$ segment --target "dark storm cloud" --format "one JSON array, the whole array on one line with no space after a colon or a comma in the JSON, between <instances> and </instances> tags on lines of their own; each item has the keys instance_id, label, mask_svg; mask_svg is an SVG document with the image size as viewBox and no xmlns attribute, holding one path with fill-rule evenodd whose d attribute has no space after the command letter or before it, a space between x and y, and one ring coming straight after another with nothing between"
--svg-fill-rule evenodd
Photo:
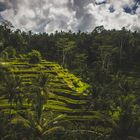
<instances>
[{"instance_id":1,"label":"dark storm cloud","mask_svg":"<svg viewBox=\"0 0 140 140\"><path fill-rule=\"evenodd\" d=\"M5 10L7 7L7 5L5 4L6 3L0 2L0 12Z\"/></svg>"}]
</instances>

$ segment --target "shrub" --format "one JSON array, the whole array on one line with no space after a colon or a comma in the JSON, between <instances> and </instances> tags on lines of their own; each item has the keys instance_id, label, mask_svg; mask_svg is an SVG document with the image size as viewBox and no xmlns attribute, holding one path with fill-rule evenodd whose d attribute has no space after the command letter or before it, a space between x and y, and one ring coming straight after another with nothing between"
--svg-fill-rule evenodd
<instances>
[{"instance_id":1,"label":"shrub","mask_svg":"<svg viewBox=\"0 0 140 140\"><path fill-rule=\"evenodd\" d=\"M2 54L0 54L3 59L7 59L16 58L16 52L15 48L14 48L10 46L8 47L7 47L0 53Z\"/></svg>"},{"instance_id":2,"label":"shrub","mask_svg":"<svg viewBox=\"0 0 140 140\"><path fill-rule=\"evenodd\" d=\"M33 64L37 64L40 63L41 59L41 55L39 51L35 50L31 50L33 51L28 54L29 62L29 63Z\"/></svg>"}]
</instances>

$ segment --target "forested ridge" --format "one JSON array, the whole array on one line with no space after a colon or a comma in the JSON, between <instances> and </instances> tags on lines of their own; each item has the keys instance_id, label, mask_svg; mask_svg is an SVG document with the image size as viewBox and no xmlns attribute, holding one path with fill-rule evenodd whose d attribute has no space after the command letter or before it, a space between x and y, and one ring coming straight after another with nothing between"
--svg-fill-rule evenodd
<instances>
[{"instance_id":1,"label":"forested ridge","mask_svg":"<svg viewBox=\"0 0 140 140\"><path fill-rule=\"evenodd\" d=\"M34 33L31 31L26 32L19 30L15 30L9 22L6 22L0 25L0 109L0 139L5 140L47 140L67 140L71 139L78 140L140 140L140 52L140 33L127 30L123 28L120 30L107 30L102 26L96 27L91 33L79 32L75 33L70 31L68 32L56 32L51 34L43 33Z\"/></svg>"}]
</instances>

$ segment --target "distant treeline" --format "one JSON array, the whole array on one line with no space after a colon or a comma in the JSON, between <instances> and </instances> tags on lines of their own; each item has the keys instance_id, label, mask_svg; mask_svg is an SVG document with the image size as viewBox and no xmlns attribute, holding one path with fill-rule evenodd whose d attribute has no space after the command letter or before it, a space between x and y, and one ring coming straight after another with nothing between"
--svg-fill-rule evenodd
<instances>
[{"instance_id":1,"label":"distant treeline","mask_svg":"<svg viewBox=\"0 0 140 140\"><path fill-rule=\"evenodd\" d=\"M84 78L88 78L90 80L91 75L89 76L87 75L97 68L97 66L102 68L104 70L112 73L124 70L126 71L129 69L134 70L132 69L139 70L136 65L138 65L140 61L140 32L133 32L129 31L124 28L121 30L107 30L102 26L97 27L90 33L86 33L82 32L74 33L70 31L68 32L57 32L57 31L53 34L42 33L36 34L30 31L28 32L23 32L19 30L12 31L12 25L8 22L3 23L5 24L0 25L0 52L2 57L9 57L9 58L21 56L32 50L38 50L42 55L45 59L57 62L63 66L69 69L80 76Z\"/></svg>"}]
</instances>

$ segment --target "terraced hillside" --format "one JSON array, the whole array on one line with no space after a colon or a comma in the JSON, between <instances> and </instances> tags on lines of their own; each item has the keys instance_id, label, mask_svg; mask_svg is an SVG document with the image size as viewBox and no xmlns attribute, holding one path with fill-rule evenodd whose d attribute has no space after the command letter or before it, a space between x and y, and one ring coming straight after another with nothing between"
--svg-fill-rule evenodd
<instances>
[{"instance_id":1,"label":"terraced hillside","mask_svg":"<svg viewBox=\"0 0 140 140\"><path fill-rule=\"evenodd\" d=\"M22 84L30 87L32 85L32 81L41 73L45 73L49 75L49 85L48 83L49 91L49 97L46 105L45 106L46 109L51 109L52 111L61 113L66 114L66 118L72 120L81 120L92 119L97 115L98 117L98 114L95 115L96 112L87 109L90 96L89 90L90 86L87 84L81 81L82 80L69 73L67 69L64 69L59 65L55 63L42 60L41 63L37 64L31 64L26 61L21 60L19 59L15 59L17 60L12 60L8 62L0 62L2 66L8 68L10 72L14 73L16 75L20 76L22 80ZM1 102L0 106L4 108L4 102L6 102L6 100L1 97ZM7 106L9 104L5 103L6 107Z\"/></svg>"}]
</instances>

